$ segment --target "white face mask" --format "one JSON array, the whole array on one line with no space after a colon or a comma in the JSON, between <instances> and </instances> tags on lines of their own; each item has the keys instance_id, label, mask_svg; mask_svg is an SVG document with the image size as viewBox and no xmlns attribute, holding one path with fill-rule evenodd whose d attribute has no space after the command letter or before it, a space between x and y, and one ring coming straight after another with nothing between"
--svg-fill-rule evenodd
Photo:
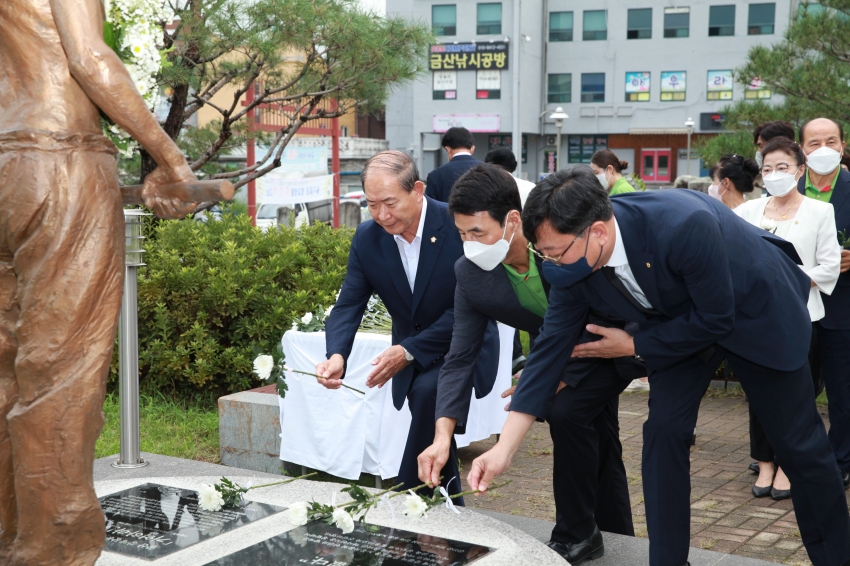
<instances>
[{"instance_id":1,"label":"white face mask","mask_svg":"<svg viewBox=\"0 0 850 566\"><path fill-rule=\"evenodd\" d=\"M472 262L485 271L491 271L506 258L514 234L512 234L509 242L505 240L507 225L507 217L506 219L502 238L495 243L490 245L474 241L464 241L463 246L465 256Z\"/></svg>"},{"instance_id":2,"label":"white face mask","mask_svg":"<svg viewBox=\"0 0 850 566\"><path fill-rule=\"evenodd\" d=\"M823 175L831 173L839 166L841 159L841 155L837 150L823 146L807 155L807 163L810 168L817 173Z\"/></svg>"},{"instance_id":3,"label":"white face mask","mask_svg":"<svg viewBox=\"0 0 850 566\"><path fill-rule=\"evenodd\" d=\"M763 164L763 157L761 151L757 151L755 155L755 161L756 161L759 168L760 169L762 168Z\"/></svg>"},{"instance_id":4,"label":"white face mask","mask_svg":"<svg viewBox=\"0 0 850 566\"><path fill-rule=\"evenodd\" d=\"M708 188L707 192L709 196L710 196L716 199L721 200L721 196L719 194L719 190L717 185L713 184L711 184Z\"/></svg>"},{"instance_id":5,"label":"white face mask","mask_svg":"<svg viewBox=\"0 0 850 566\"><path fill-rule=\"evenodd\" d=\"M765 187L769 194L776 197L781 197L786 195L796 188L797 182L795 176L799 168L793 174L774 171L763 178Z\"/></svg>"},{"instance_id":6,"label":"white face mask","mask_svg":"<svg viewBox=\"0 0 850 566\"><path fill-rule=\"evenodd\" d=\"M607 173L603 171L602 173L596 175L597 178L602 186L607 190L608 190L609 186L608 182Z\"/></svg>"}]
</instances>

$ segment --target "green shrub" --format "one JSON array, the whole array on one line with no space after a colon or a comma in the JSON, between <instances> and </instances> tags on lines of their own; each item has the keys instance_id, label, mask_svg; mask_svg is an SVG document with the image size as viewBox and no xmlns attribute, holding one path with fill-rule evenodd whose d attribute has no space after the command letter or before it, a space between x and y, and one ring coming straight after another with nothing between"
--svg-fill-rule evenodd
<instances>
[{"instance_id":1,"label":"green shrub","mask_svg":"<svg viewBox=\"0 0 850 566\"><path fill-rule=\"evenodd\" d=\"M252 373L252 362L258 352L271 353L296 317L319 306L332 304L344 278L352 231L318 224L297 231L288 227L264 232L251 226L249 217L241 215L224 215L221 221L202 222L184 221L163 221L155 224L153 238L145 241L147 266L139 269L139 358L141 387L147 391L165 391L184 396L203 391L219 393L240 391L261 385ZM113 363L112 381L117 380L117 365Z\"/></svg>"}]
</instances>

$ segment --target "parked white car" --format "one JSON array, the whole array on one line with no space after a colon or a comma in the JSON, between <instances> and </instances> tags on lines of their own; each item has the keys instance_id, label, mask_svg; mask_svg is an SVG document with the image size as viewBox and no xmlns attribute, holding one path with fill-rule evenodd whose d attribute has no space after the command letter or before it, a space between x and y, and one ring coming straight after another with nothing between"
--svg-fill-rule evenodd
<instances>
[{"instance_id":1,"label":"parked white car","mask_svg":"<svg viewBox=\"0 0 850 566\"><path fill-rule=\"evenodd\" d=\"M264 231L277 225L277 218L278 216L277 209L283 205L275 204L262 204L258 206L256 220L256 226ZM303 204L297 204L293 207L295 210L295 227L298 228L308 225L309 221L306 206Z\"/></svg>"}]
</instances>

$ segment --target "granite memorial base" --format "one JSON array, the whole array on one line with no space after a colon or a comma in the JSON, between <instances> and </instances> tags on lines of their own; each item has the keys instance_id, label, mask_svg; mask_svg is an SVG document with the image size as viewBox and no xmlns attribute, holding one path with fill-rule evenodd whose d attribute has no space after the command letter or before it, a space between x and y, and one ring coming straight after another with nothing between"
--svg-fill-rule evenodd
<instances>
[{"instance_id":1,"label":"granite memorial base","mask_svg":"<svg viewBox=\"0 0 850 566\"><path fill-rule=\"evenodd\" d=\"M523 566L527 565L568 566L567 562L544 546L554 525L546 521L488 511L464 509L459 516L444 509L430 511L427 519L415 521L402 516L400 496L396 501L394 517L386 507L371 511L368 516L370 523L395 530L393 537L404 530L424 541L439 537L493 549L492 553L479 557L472 563L476 566ZM276 513L235 529L227 530L153 561L104 551L96 566L152 565L157 566L195 566L235 564L263 565L253 560L239 561L249 549L264 546L270 555L285 537L299 545L316 536L303 527L293 527L282 513ZM103 497L146 484L159 484L185 490L197 490L201 485L215 482L224 476L244 484L248 482L263 483L282 479L276 475L147 453L142 453L149 466L136 469L115 469L109 465L116 460L114 455L95 460L94 471L95 485L98 496ZM314 499L329 502L333 492L344 486L339 484L299 481L291 484L248 492L247 500L277 507L286 507L293 502ZM594 566L639 566L648 564L648 539L604 533L605 556L588 564ZM688 558L692 566L772 566L769 562L692 547ZM310 562L292 562L296 566L307 564L327 566L345 564L395 566L408 565L387 556L353 563L338 560L350 556L346 549L326 550L323 556L312 555ZM272 564L281 565L290 563L278 560Z\"/></svg>"}]
</instances>

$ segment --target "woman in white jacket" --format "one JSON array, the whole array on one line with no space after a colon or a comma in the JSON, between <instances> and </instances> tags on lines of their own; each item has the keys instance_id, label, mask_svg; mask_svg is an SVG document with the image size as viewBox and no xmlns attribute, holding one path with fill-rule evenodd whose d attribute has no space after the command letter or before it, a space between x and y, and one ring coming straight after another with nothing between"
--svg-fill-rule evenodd
<instances>
[{"instance_id":1,"label":"woman in white jacket","mask_svg":"<svg viewBox=\"0 0 850 566\"><path fill-rule=\"evenodd\" d=\"M805 174L805 154L795 142L783 137L771 139L762 149L763 161L762 173L764 184L771 197L746 202L733 210L747 222L767 230L791 242L803 262L801 267L811 279L811 289L807 305L813 322L825 316L821 293L832 294L840 272L841 247L838 243L833 205L805 197L797 191L797 180ZM751 491L756 498L769 495L776 500L790 497L790 483L780 467L775 465L773 452L756 417L750 410L751 456L759 461L759 476Z\"/></svg>"}]
</instances>

